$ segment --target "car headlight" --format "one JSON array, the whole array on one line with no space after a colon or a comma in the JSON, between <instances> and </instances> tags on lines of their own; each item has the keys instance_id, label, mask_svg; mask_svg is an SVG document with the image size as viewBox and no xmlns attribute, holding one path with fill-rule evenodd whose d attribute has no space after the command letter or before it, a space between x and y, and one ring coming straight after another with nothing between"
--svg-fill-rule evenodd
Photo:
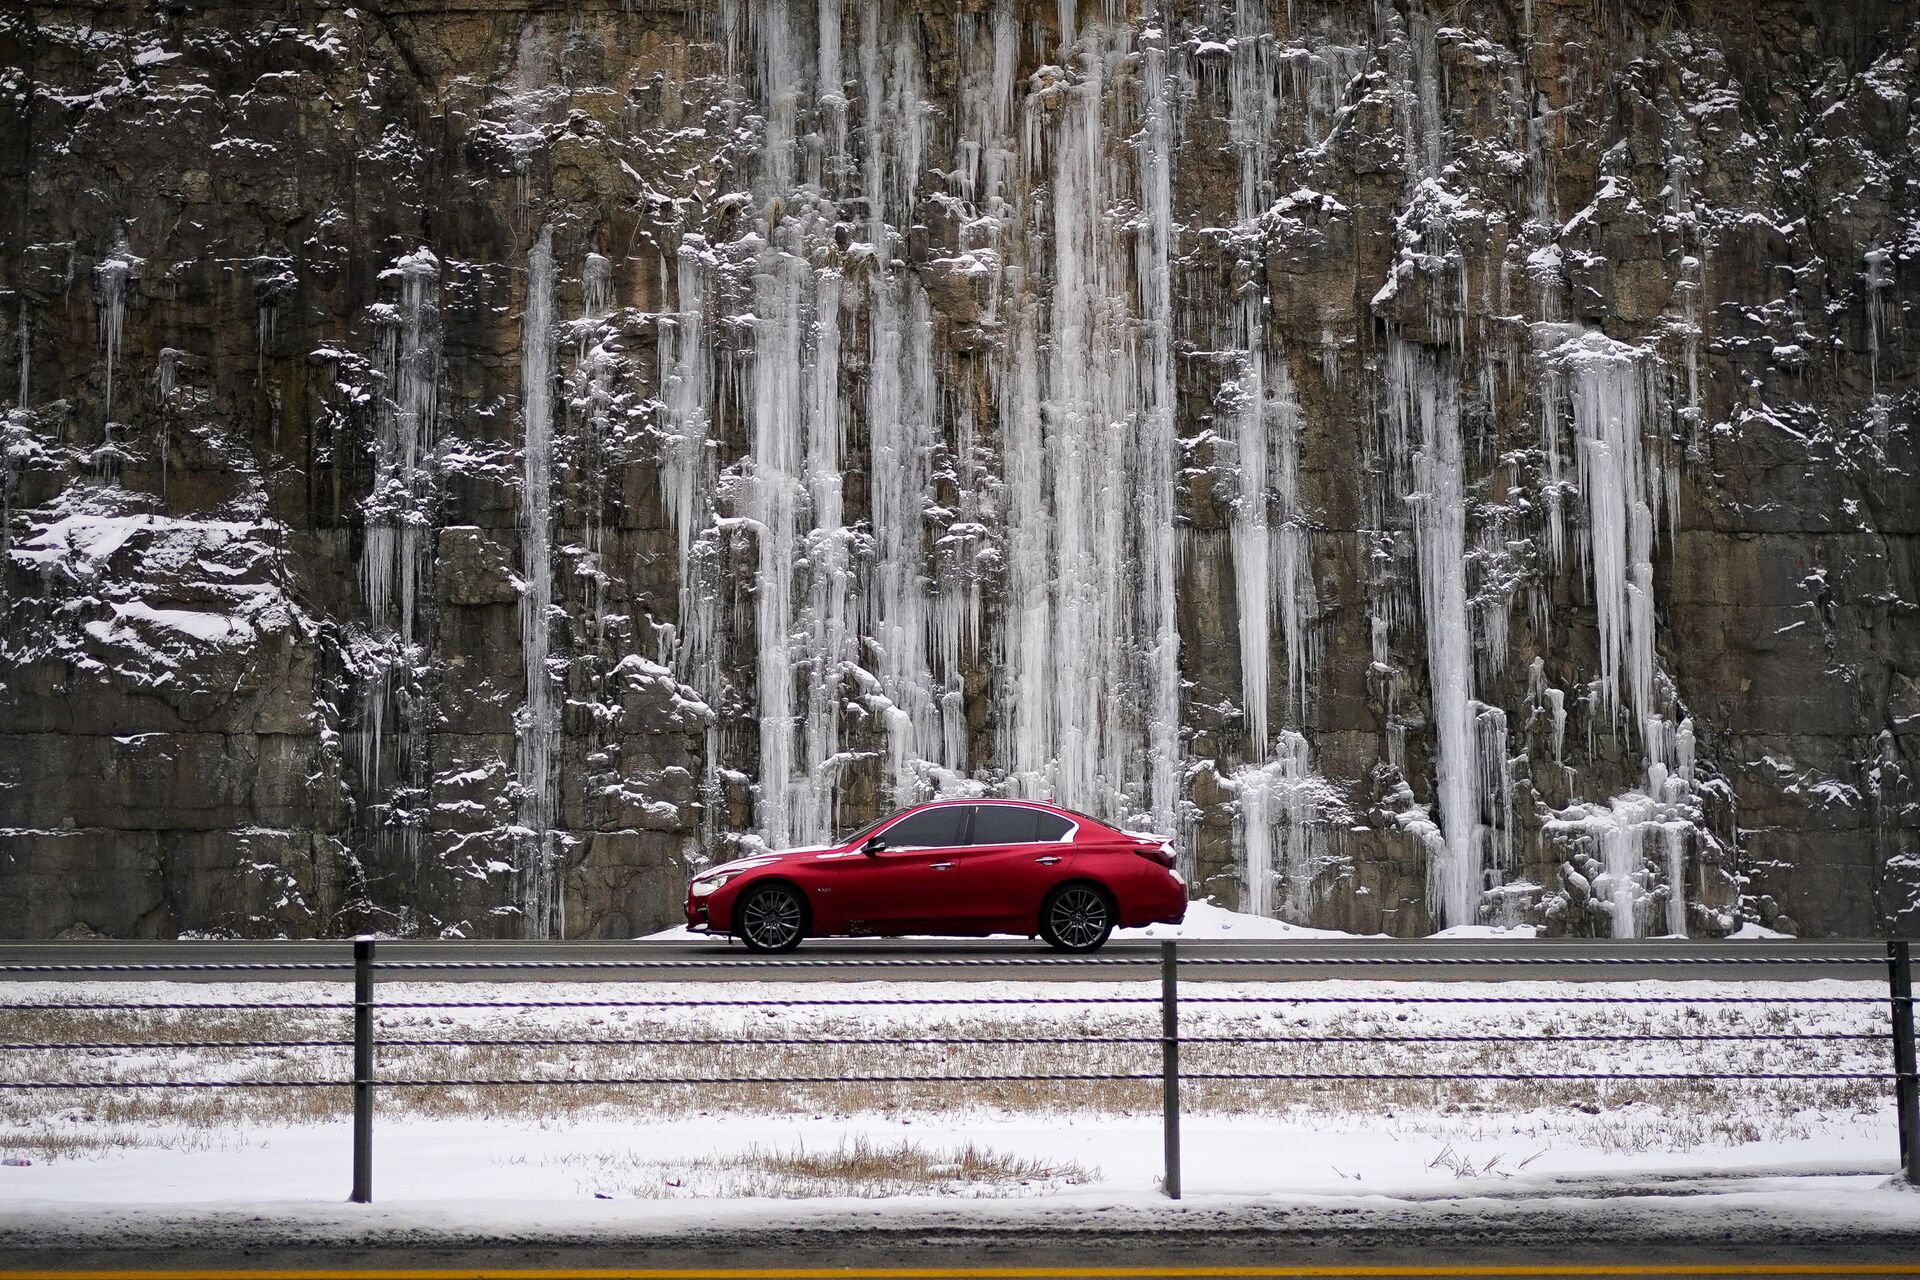
<instances>
[{"instance_id":1,"label":"car headlight","mask_svg":"<svg viewBox=\"0 0 1920 1280\"><path fill-rule=\"evenodd\" d=\"M728 872L707 878L696 879L691 883L690 890L693 897L704 897L710 895L738 876L740 872Z\"/></svg>"}]
</instances>

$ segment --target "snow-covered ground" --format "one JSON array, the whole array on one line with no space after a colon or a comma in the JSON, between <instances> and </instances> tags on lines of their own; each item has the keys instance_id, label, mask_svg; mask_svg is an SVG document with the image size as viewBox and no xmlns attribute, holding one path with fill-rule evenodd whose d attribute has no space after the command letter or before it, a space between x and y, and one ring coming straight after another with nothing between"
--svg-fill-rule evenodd
<instances>
[{"instance_id":1,"label":"snow-covered ground","mask_svg":"<svg viewBox=\"0 0 1920 1280\"><path fill-rule=\"evenodd\" d=\"M904 1083L850 1077L1157 1073L1158 1008L1149 983L439 983L389 982L379 988L380 1074L388 1080L806 1076L822 1084L383 1087L374 1145L381 1196L409 1201L731 1198L822 1194L1150 1202L1160 1173L1159 1081ZM1896 1159L1891 1103L1882 1081L1309 1081L1188 1081L1184 1091L1187 1190L1195 1196L1550 1191L1571 1181L1666 1176L1678 1170L1886 1176ZM1181 1011L1185 1073L1873 1072L1886 1069L1884 994L1874 982L1208 983ZM8 1202L238 1203L338 1200L348 1175L347 1089L335 1087L0 1093L0 1154L32 1159L30 1167L0 1167L0 1219ZM318 1009L12 1011L8 1039L37 1042L345 1040L344 986L335 984L13 983L7 1003L321 1003ZM342 1080L348 1069L342 1049L99 1049L67 1053L15 1051L0 1059L0 1079ZM1769 1035L1792 1031L1862 1039L1504 1042L1472 1036ZM1479 995L1580 1001L1491 1005L1407 1003L1410 998ZM1847 997L1859 1004L1713 1003L1731 996ZM400 1009L402 1003L482 1005L503 1001L567 1001L562 1007ZM549 1042L472 1048L395 1042L471 1039ZM619 1007L605 1002L659 1000L686 1006ZM920 1169L906 1184L871 1170ZM904 1003L764 1005L776 1000ZM1381 1041L1388 1037L1457 1037L1438 1042ZM1060 1038L1065 1044L985 1043Z\"/></svg>"},{"instance_id":2,"label":"snow-covered ground","mask_svg":"<svg viewBox=\"0 0 1920 1280\"><path fill-rule=\"evenodd\" d=\"M714 1157L844 1150L856 1140L950 1155L972 1144L1010 1157L1074 1168L1084 1174L1003 1185L957 1183L899 1198L1035 1198L1089 1204L1158 1199L1162 1131L1157 1117L1088 1115L969 1117L853 1115L729 1116L694 1114L639 1123L610 1116L563 1121L378 1119L375 1134L375 1182L378 1198L418 1201L767 1199L783 1189L741 1180ZM1183 1125L1185 1195L1193 1198L1348 1193L1395 1197L1552 1193L1584 1183L1699 1177L1849 1175L1889 1178L1895 1162L1893 1123L1829 1129L1818 1136L1708 1150L1602 1154L1556 1138L1546 1115L1521 1116L1457 1126L1451 1138L1410 1126L1307 1123L1217 1115L1188 1116ZM344 1123L265 1126L216 1135L201 1149L131 1148L92 1159L50 1161L0 1171L0 1216L7 1200L29 1198L91 1203L187 1204L342 1200L350 1181L350 1130Z\"/></svg>"},{"instance_id":3,"label":"snow-covered ground","mask_svg":"<svg viewBox=\"0 0 1920 1280\"><path fill-rule=\"evenodd\" d=\"M821 1188L775 1175L797 1153L907 1147L932 1173L922 1189L948 1196L1152 1197L1160 1171L1159 1082L848 1082L847 1077L1157 1073L1158 1008L1146 983L384 984L380 988L380 1070L386 1079L537 1079L661 1077L826 1077L824 1084L383 1088L376 1137L378 1175L388 1195L410 1199L745 1196ZM1877 1080L1563 1082L1279 1079L1185 1085L1188 1189L1205 1196L1552 1186L1560 1179L1673 1171L1891 1171L1896 1147L1887 1088ZM1207 984L1206 997L1248 1001L1183 1006L1184 1071L1201 1073L1623 1073L1627 1071L1883 1071L1885 1018L1877 983L1343 983ZM32 1167L0 1167L0 1197L89 1201L242 1201L340 1197L348 1164L347 1090L332 1088L0 1093L0 1150L34 1159ZM347 1011L334 1008L10 1012L15 1041L343 1040ZM343 1050L104 1050L12 1053L0 1060L0 1079L345 1079ZM341 984L15 983L8 1003L341 1004ZM1379 1042L1379 1036L1774 1034L1787 1030L1869 1038L1656 1042ZM463 1040L639 1040L640 1044L403 1048L394 1041ZM1581 1004L1404 1004L1408 997L1469 995L1579 997ZM1013 1173L970 1180L940 1175L970 1143ZM1714 1004L1727 995L1856 997L1860 1004ZM565 1007L399 1009L396 1004L488 1003L564 999ZM896 1000L902 1004L768 1007L765 1000ZM623 1000L691 1000L691 1007L612 1007ZM1286 1045L1208 1040L1210 1036L1287 1036ZM1057 1037L1069 1044L982 1044L980 1040ZM1627 1004L1619 996L1682 997L1682 1004ZM659 1044L734 1038L798 1044ZM1333 1033L1374 1042L1299 1042ZM916 1037L967 1044L905 1044Z\"/></svg>"}]
</instances>

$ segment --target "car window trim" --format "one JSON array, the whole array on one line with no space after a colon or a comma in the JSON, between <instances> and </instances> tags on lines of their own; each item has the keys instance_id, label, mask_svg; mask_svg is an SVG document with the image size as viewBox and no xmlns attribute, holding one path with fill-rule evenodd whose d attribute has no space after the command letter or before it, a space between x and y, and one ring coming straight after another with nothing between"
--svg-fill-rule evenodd
<instances>
[{"instance_id":1,"label":"car window trim","mask_svg":"<svg viewBox=\"0 0 1920 1280\"><path fill-rule=\"evenodd\" d=\"M913 809L898 815L873 835L884 836L903 823L924 813L953 809L964 810L959 841L949 845L925 845L905 846L906 849L917 850L951 849L958 850L969 848L973 826L973 814L977 806L971 803L948 803Z\"/></svg>"},{"instance_id":2,"label":"car window trim","mask_svg":"<svg viewBox=\"0 0 1920 1280\"><path fill-rule=\"evenodd\" d=\"M976 801L969 805L970 813L967 825L968 843L971 847L975 820L980 809L991 807L1016 809L1043 817L1056 818L1068 824L1064 834L1054 839L1040 840L1001 841L972 847L984 848L1036 846L1072 843L1081 827L1080 823L1053 809L1027 802L1000 799Z\"/></svg>"}]
</instances>

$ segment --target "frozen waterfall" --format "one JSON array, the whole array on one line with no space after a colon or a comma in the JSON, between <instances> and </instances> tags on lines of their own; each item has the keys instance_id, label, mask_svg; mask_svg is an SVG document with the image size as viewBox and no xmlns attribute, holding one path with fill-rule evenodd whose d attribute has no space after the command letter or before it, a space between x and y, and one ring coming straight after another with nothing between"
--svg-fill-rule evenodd
<instances>
[{"instance_id":1,"label":"frozen waterfall","mask_svg":"<svg viewBox=\"0 0 1920 1280\"><path fill-rule=\"evenodd\" d=\"M552 604L552 378L554 269L551 228L544 228L527 254L526 297L521 326L522 484L520 511L522 588L518 607L527 695L516 723L521 904L530 936L543 938L565 933L553 827L555 794L552 760L559 726L555 704L553 674L548 670Z\"/></svg>"},{"instance_id":2,"label":"frozen waterfall","mask_svg":"<svg viewBox=\"0 0 1920 1280\"><path fill-rule=\"evenodd\" d=\"M1436 742L1435 751L1441 843L1429 868L1427 893L1441 925L1476 923L1484 863L1479 736L1474 692L1474 640L1470 630L1466 576L1466 501L1457 376L1448 357L1395 338L1387 350L1387 403L1389 474L1406 503L1412 523Z\"/></svg>"}]
</instances>

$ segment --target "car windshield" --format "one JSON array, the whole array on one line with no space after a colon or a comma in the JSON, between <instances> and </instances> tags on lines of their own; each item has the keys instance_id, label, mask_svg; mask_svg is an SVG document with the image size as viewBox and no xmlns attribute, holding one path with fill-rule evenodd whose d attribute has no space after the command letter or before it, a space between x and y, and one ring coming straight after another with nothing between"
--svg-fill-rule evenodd
<instances>
[{"instance_id":1,"label":"car windshield","mask_svg":"<svg viewBox=\"0 0 1920 1280\"><path fill-rule=\"evenodd\" d=\"M874 820L851 834L841 839L838 843L847 844L863 841L881 827L899 815L895 813L886 815Z\"/></svg>"}]
</instances>

